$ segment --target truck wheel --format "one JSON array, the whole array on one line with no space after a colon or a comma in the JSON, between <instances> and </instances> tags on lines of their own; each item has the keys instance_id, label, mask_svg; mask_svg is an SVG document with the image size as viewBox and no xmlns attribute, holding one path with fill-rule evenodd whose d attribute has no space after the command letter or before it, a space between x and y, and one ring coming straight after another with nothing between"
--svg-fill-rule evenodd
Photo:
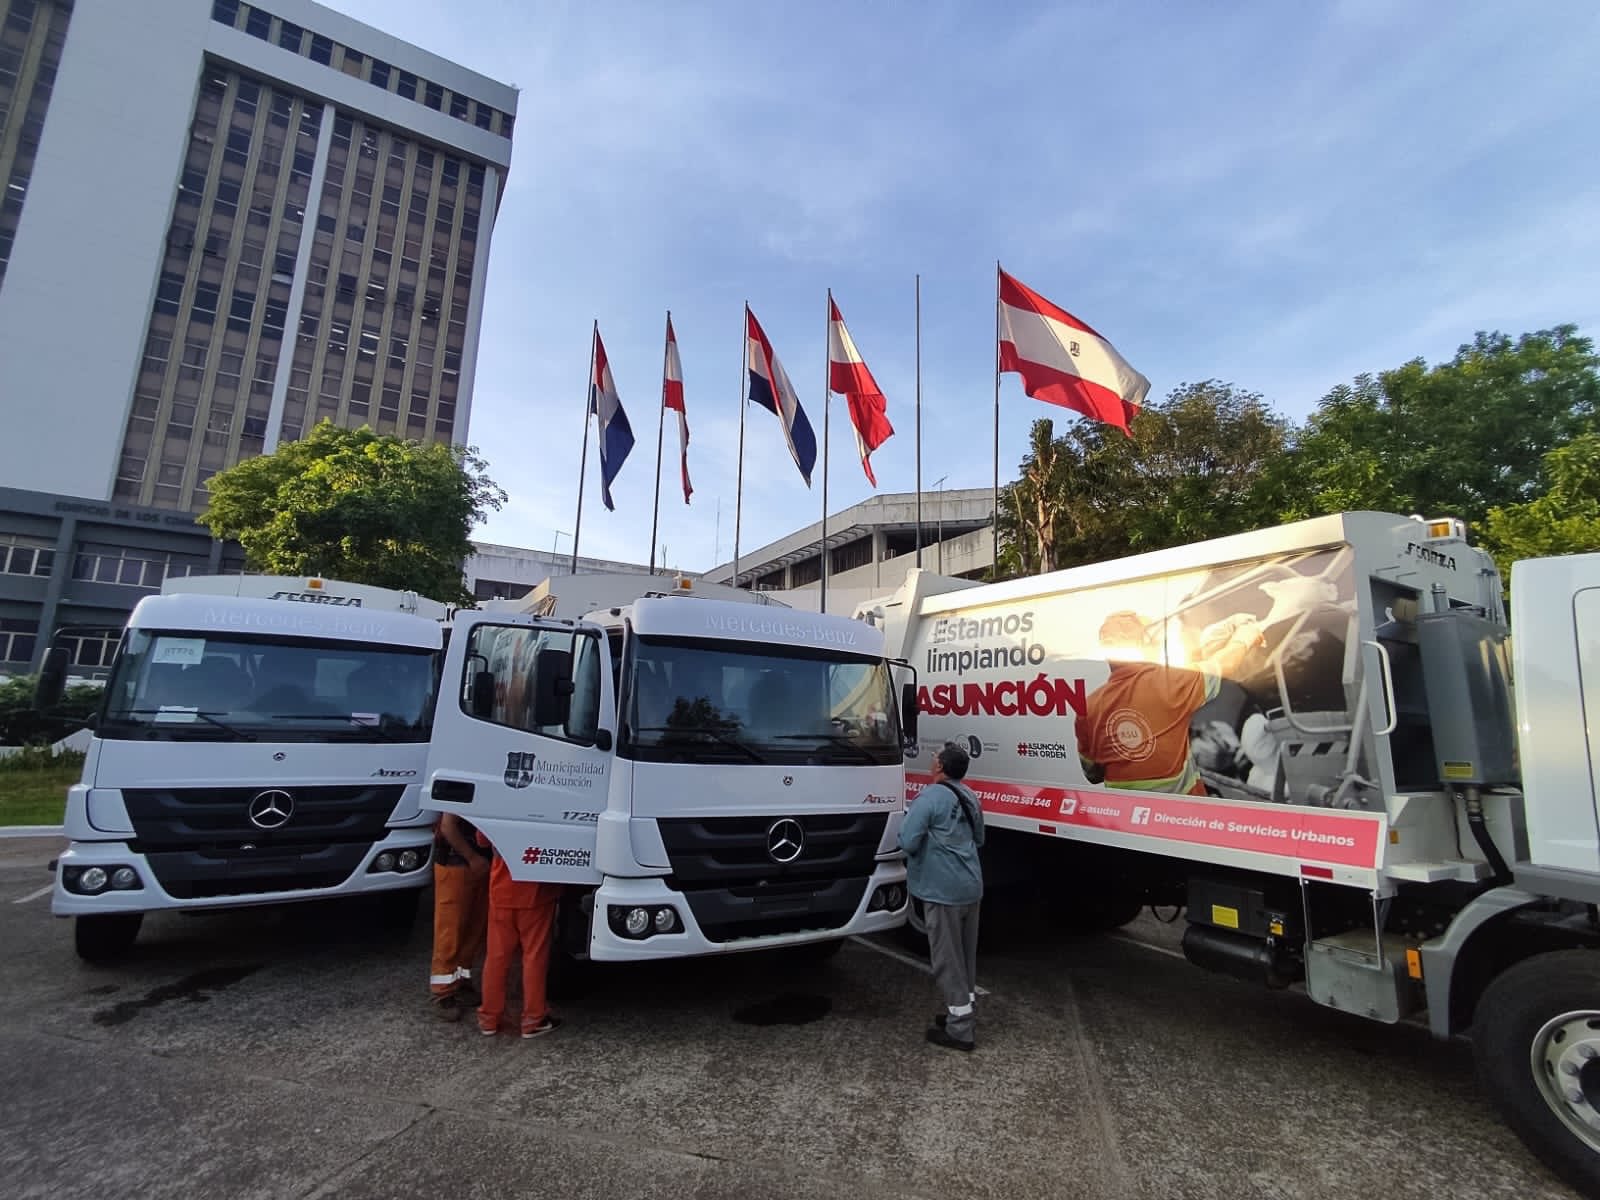
<instances>
[{"instance_id":1,"label":"truck wheel","mask_svg":"<svg viewBox=\"0 0 1600 1200\"><path fill-rule=\"evenodd\" d=\"M1053 905L1059 928L1069 932L1081 934L1095 934L1108 933L1132 922L1140 916L1146 906L1142 896L1134 894L1081 892L1058 894Z\"/></svg>"},{"instance_id":2,"label":"truck wheel","mask_svg":"<svg viewBox=\"0 0 1600 1200\"><path fill-rule=\"evenodd\" d=\"M115 913L79 916L74 919L74 937L76 953L85 961L96 964L113 962L124 956L134 944L142 924L143 913Z\"/></svg>"},{"instance_id":3,"label":"truck wheel","mask_svg":"<svg viewBox=\"0 0 1600 1200\"><path fill-rule=\"evenodd\" d=\"M1541 1161L1572 1185L1590 1196L1600 1194L1600 952L1578 949L1542 954L1514 965L1491 982L1478 1003L1472 1035L1480 1082L1501 1116Z\"/></svg>"},{"instance_id":4,"label":"truck wheel","mask_svg":"<svg viewBox=\"0 0 1600 1200\"><path fill-rule=\"evenodd\" d=\"M925 915L921 900L911 897L907 921L897 931L899 938L906 947L918 955L925 956L929 953L928 934Z\"/></svg>"}]
</instances>

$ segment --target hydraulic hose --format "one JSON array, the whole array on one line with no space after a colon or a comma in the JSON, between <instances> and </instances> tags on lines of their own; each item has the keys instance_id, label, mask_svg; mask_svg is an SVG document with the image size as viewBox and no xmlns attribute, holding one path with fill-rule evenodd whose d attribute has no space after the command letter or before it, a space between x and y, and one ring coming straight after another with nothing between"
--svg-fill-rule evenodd
<instances>
[{"instance_id":1,"label":"hydraulic hose","mask_svg":"<svg viewBox=\"0 0 1600 1200\"><path fill-rule=\"evenodd\" d=\"M1490 835L1484 816L1480 788L1474 786L1464 789L1467 819L1475 840L1493 872L1493 882L1498 885L1511 882L1513 876L1502 854Z\"/></svg>"}]
</instances>

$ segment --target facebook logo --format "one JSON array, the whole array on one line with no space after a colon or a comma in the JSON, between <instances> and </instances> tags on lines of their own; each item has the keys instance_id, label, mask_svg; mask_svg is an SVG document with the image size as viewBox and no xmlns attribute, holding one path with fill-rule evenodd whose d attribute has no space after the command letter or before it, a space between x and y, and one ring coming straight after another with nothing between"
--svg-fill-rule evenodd
<instances>
[{"instance_id":1,"label":"facebook logo","mask_svg":"<svg viewBox=\"0 0 1600 1200\"><path fill-rule=\"evenodd\" d=\"M1136 825L1149 825L1151 816L1151 809L1144 806L1135 806L1132 811L1131 820L1131 824Z\"/></svg>"},{"instance_id":2,"label":"facebook logo","mask_svg":"<svg viewBox=\"0 0 1600 1200\"><path fill-rule=\"evenodd\" d=\"M1059 815L1066 816L1072 816L1077 812L1078 801L1076 797L1067 796L1062 798L1060 804Z\"/></svg>"}]
</instances>

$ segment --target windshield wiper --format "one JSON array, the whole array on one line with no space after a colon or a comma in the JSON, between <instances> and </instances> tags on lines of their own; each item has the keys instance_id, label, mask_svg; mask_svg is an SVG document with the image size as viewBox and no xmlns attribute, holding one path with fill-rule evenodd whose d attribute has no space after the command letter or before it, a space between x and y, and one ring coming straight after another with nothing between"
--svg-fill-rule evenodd
<instances>
[{"instance_id":1,"label":"windshield wiper","mask_svg":"<svg viewBox=\"0 0 1600 1200\"><path fill-rule=\"evenodd\" d=\"M847 748L859 754L864 762L877 763L877 757L869 748L850 739L848 735L829 733L807 733L805 734L783 734L775 735L776 740L790 740L811 739L823 741L831 745Z\"/></svg>"},{"instance_id":2,"label":"windshield wiper","mask_svg":"<svg viewBox=\"0 0 1600 1200\"><path fill-rule=\"evenodd\" d=\"M387 741L399 741L406 740L395 727L393 723L387 726L381 723L358 720L353 716L347 714L329 713L313 713L311 714L274 714L271 719L277 721L320 720L346 722L352 729L371 730ZM415 732L411 725L402 725L403 729L408 732Z\"/></svg>"},{"instance_id":3,"label":"windshield wiper","mask_svg":"<svg viewBox=\"0 0 1600 1200\"><path fill-rule=\"evenodd\" d=\"M130 716L169 716L175 719L163 722L159 721L151 723L152 727L156 725L180 725L188 723L185 719L191 717L198 718L233 735L238 740L258 741L255 735L243 731L219 719L215 713L185 708L146 708L144 709L127 709L120 712L108 714L108 719L114 720Z\"/></svg>"},{"instance_id":4,"label":"windshield wiper","mask_svg":"<svg viewBox=\"0 0 1600 1200\"><path fill-rule=\"evenodd\" d=\"M764 764L767 760L749 744L722 732L708 727L685 727L666 725L636 726L632 732L696 734L708 737L719 743L743 752L753 761ZM656 748L664 748L658 744Z\"/></svg>"}]
</instances>

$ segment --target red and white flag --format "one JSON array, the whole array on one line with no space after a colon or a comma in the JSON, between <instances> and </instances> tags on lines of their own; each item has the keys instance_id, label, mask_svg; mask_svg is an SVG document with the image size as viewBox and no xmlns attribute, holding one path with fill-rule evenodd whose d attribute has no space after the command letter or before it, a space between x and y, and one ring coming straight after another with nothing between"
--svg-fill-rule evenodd
<instances>
[{"instance_id":1,"label":"red and white flag","mask_svg":"<svg viewBox=\"0 0 1600 1200\"><path fill-rule=\"evenodd\" d=\"M836 304L830 298L829 339L829 387L832 392L845 396L864 471L870 483L876 488L877 482L870 463L870 454L895 433L886 416L886 400L848 332Z\"/></svg>"},{"instance_id":2,"label":"red and white flag","mask_svg":"<svg viewBox=\"0 0 1600 1200\"><path fill-rule=\"evenodd\" d=\"M1000 371L1020 374L1028 396L1068 408L1121 429L1126 433L1149 391L1151 382L1127 363L1111 344L1089 326L1002 271L999 275Z\"/></svg>"},{"instance_id":3,"label":"red and white flag","mask_svg":"<svg viewBox=\"0 0 1600 1200\"><path fill-rule=\"evenodd\" d=\"M681 365L674 330L669 316L667 320L663 389L663 407L677 413L680 447L680 467L682 487L685 503L689 503L692 493L687 456L687 449L689 442L689 429L687 424Z\"/></svg>"}]
</instances>

